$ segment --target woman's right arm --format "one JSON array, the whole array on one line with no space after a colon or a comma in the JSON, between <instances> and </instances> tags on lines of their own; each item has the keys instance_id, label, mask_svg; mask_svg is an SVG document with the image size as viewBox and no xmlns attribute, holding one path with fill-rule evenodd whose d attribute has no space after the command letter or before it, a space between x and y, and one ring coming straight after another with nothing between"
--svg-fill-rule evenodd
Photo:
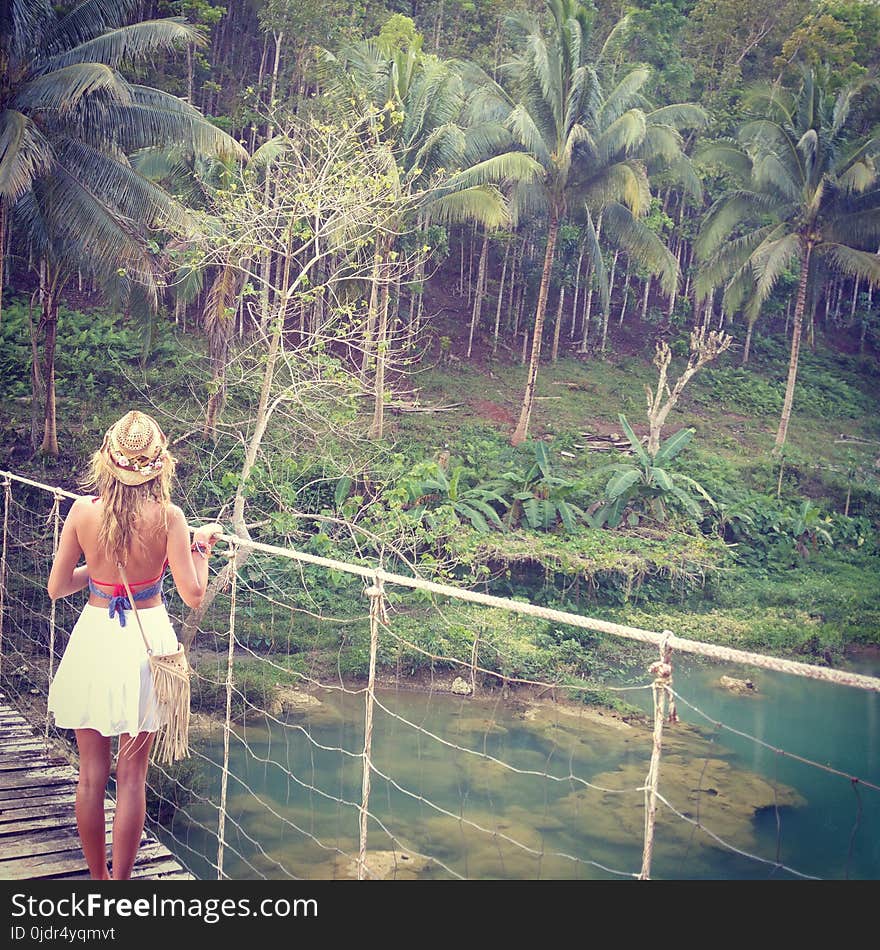
<instances>
[{"instance_id":1,"label":"woman's right arm","mask_svg":"<svg viewBox=\"0 0 880 950\"><path fill-rule=\"evenodd\" d=\"M192 609L198 608L201 604L207 588L208 576L208 559L197 552L191 550L189 529L184 514L178 506L171 505L168 514L167 558L177 590L185 604Z\"/></svg>"}]
</instances>

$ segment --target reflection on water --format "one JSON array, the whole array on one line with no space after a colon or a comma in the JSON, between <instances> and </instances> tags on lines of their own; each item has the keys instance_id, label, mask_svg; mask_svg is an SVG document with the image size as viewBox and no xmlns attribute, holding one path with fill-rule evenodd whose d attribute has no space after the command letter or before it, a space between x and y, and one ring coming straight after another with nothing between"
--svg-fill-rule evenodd
<instances>
[{"instance_id":1,"label":"reflection on water","mask_svg":"<svg viewBox=\"0 0 880 950\"><path fill-rule=\"evenodd\" d=\"M374 721L368 864L374 875L402 878L548 879L631 878L641 868L644 818L644 781L652 744L649 727L550 703L537 707L435 693L385 692L378 695ZM680 661L674 675L682 723L665 730L660 792L669 805L659 805L652 871L653 878L791 878L794 873L825 878L880 878L880 793L849 780L848 775L880 785L879 695L762 671L739 671ZM362 777L363 696L328 691L319 695L321 705L290 717L286 727L262 720L238 727L231 741L224 871L231 878L335 879L355 876ZM217 804L196 803L175 818L173 832L189 849L181 856L199 877L217 877ZM209 802L218 803L223 741L204 742L198 748L211 761ZM757 694L738 697L718 687L720 673L752 678ZM814 769L777 749L835 767L843 776ZM626 693L629 702L649 708L649 691ZM761 746L715 723L760 738Z\"/></svg>"}]
</instances>

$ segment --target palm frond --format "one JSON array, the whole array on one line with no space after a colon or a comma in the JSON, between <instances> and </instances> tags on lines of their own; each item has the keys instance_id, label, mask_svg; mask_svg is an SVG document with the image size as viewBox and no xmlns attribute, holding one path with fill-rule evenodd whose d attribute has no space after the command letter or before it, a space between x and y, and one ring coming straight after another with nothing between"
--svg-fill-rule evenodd
<instances>
[{"instance_id":1,"label":"palm frond","mask_svg":"<svg viewBox=\"0 0 880 950\"><path fill-rule=\"evenodd\" d=\"M442 224L456 224L475 221L490 229L499 228L509 224L510 214L502 193L493 185L476 185L433 198L422 207L428 220Z\"/></svg>"},{"instance_id":2,"label":"palm frond","mask_svg":"<svg viewBox=\"0 0 880 950\"><path fill-rule=\"evenodd\" d=\"M18 88L13 98L13 105L20 110L55 113L63 116L75 110L83 98L94 95L104 95L110 100L125 104L131 102L127 83L116 71L100 63L84 63L64 67L35 77Z\"/></svg>"},{"instance_id":3,"label":"palm frond","mask_svg":"<svg viewBox=\"0 0 880 950\"><path fill-rule=\"evenodd\" d=\"M599 111L598 122L601 128L606 128L612 124L622 115L633 107L634 103L641 101L640 93L650 77L651 72L648 66L640 66L630 71L605 97Z\"/></svg>"},{"instance_id":4,"label":"palm frond","mask_svg":"<svg viewBox=\"0 0 880 950\"><path fill-rule=\"evenodd\" d=\"M871 249L876 248L880 239L880 194L874 207L859 211L846 212L834 217L823 229L823 237L831 243L843 243L863 249Z\"/></svg>"},{"instance_id":5,"label":"palm frond","mask_svg":"<svg viewBox=\"0 0 880 950\"><path fill-rule=\"evenodd\" d=\"M178 231L184 229L188 220L186 210L163 189L136 172L126 160L118 160L80 141L72 139L60 139L56 152L56 159L59 165L107 206L112 206L123 216L146 226Z\"/></svg>"},{"instance_id":6,"label":"palm frond","mask_svg":"<svg viewBox=\"0 0 880 950\"><path fill-rule=\"evenodd\" d=\"M720 243L725 240L741 226L745 226L759 218L764 214L772 214L779 210L779 217L788 217L784 209L776 198L749 191L736 189L725 194L714 203L706 214L700 231L694 243L694 248L699 259L706 260L713 254Z\"/></svg>"},{"instance_id":7,"label":"palm frond","mask_svg":"<svg viewBox=\"0 0 880 950\"><path fill-rule=\"evenodd\" d=\"M0 113L0 196L12 204L31 188L34 179L50 171L53 161L53 151L50 143L31 119L17 110L6 109Z\"/></svg>"},{"instance_id":8,"label":"palm frond","mask_svg":"<svg viewBox=\"0 0 880 950\"><path fill-rule=\"evenodd\" d=\"M638 151L639 156L650 162L659 160L665 164L673 163L682 153L683 142L679 132L671 126L658 125L648 123L643 142Z\"/></svg>"},{"instance_id":9,"label":"palm frond","mask_svg":"<svg viewBox=\"0 0 880 950\"><path fill-rule=\"evenodd\" d=\"M815 247L814 252L820 255L828 257L835 268L846 274L866 281L876 287L880 285L880 255L855 249L844 244L824 242Z\"/></svg>"},{"instance_id":10,"label":"palm frond","mask_svg":"<svg viewBox=\"0 0 880 950\"><path fill-rule=\"evenodd\" d=\"M292 141L285 135L278 134L271 137L254 151L248 161L248 168L261 169L266 168L292 148Z\"/></svg>"},{"instance_id":11,"label":"palm frond","mask_svg":"<svg viewBox=\"0 0 880 950\"><path fill-rule=\"evenodd\" d=\"M863 193L878 183L878 169L873 159L867 158L860 161L853 162L838 178L838 182L845 191L852 193Z\"/></svg>"},{"instance_id":12,"label":"palm frond","mask_svg":"<svg viewBox=\"0 0 880 950\"><path fill-rule=\"evenodd\" d=\"M168 18L157 20L149 20L113 29L49 58L43 68L54 71L78 63L99 63L116 68L121 63L141 60L154 53L183 48L188 45L199 46L204 45L205 41L203 34L180 18Z\"/></svg>"},{"instance_id":13,"label":"palm frond","mask_svg":"<svg viewBox=\"0 0 880 950\"><path fill-rule=\"evenodd\" d=\"M112 104L108 109L107 121L113 124L120 144L128 151L152 145L157 141L185 143L196 152L243 161L247 159L247 152L239 142L210 122L196 109L181 99L153 88L137 85L129 85L133 101L127 105Z\"/></svg>"},{"instance_id":14,"label":"palm frond","mask_svg":"<svg viewBox=\"0 0 880 950\"><path fill-rule=\"evenodd\" d=\"M89 41L107 30L123 26L139 5L138 0L83 0L65 15L56 20L42 32L41 36L43 49L47 54L52 55Z\"/></svg>"},{"instance_id":15,"label":"palm frond","mask_svg":"<svg viewBox=\"0 0 880 950\"><path fill-rule=\"evenodd\" d=\"M734 177L739 185L744 185L750 180L752 173L752 159L739 145L732 142L718 142L708 144L698 149L694 157L694 162L703 167L719 166Z\"/></svg>"},{"instance_id":16,"label":"palm frond","mask_svg":"<svg viewBox=\"0 0 880 950\"><path fill-rule=\"evenodd\" d=\"M764 82L751 85L745 92L742 99L743 106L747 111L758 112L771 117L775 122L790 125L794 124L797 107L796 98L790 91L778 85Z\"/></svg>"},{"instance_id":17,"label":"palm frond","mask_svg":"<svg viewBox=\"0 0 880 950\"><path fill-rule=\"evenodd\" d=\"M643 143L647 128L647 120L644 112L639 109L631 109L620 116L603 130L596 138L596 147L603 161L608 161L617 156L629 155Z\"/></svg>"},{"instance_id":18,"label":"palm frond","mask_svg":"<svg viewBox=\"0 0 880 950\"><path fill-rule=\"evenodd\" d=\"M592 179L582 184L582 193L586 201L595 209L599 209L612 202L621 202L627 205L635 216L643 214L650 208L651 194L646 170L642 164L634 161L624 161L600 168Z\"/></svg>"},{"instance_id":19,"label":"palm frond","mask_svg":"<svg viewBox=\"0 0 880 950\"><path fill-rule=\"evenodd\" d=\"M752 176L753 184L760 190L765 191L776 190L788 200L797 201L802 192L802 183L792 179L789 167L779 160L778 156L773 153L765 153L756 157L752 166Z\"/></svg>"},{"instance_id":20,"label":"palm frond","mask_svg":"<svg viewBox=\"0 0 880 950\"><path fill-rule=\"evenodd\" d=\"M696 203L702 203L703 195L703 187L702 180L697 172L691 159L686 155L682 153L665 167L665 177L675 184L679 185L686 194L693 198Z\"/></svg>"},{"instance_id":21,"label":"palm frond","mask_svg":"<svg viewBox=\"0 0 880 950\"><path fill-rule=\"evenodd\" d=\"M752 254L765 240L775 240L783 229L778 225L767 225L750 231L739 237L730 239L721 244L714 255L700 264L694 282L695 294L699 302L704 302L713 291L731 279L733 275L749 262ZM732 300L726 308L732 312L738 309L739 302Z\"/></svg>"},{"instance_id":22,"label":"palm frond","mask_svg":"<svg viewBox=\"0 0 880 950\"><path fill-rule=\"evenodd\" d=\"M648 120L650 124L668 126L679 131L686 130L699 130L707 127L709 123L709 116L701 106L691 103L677 103L655 109L648 113Z\"/></svg>"},{"instance_id":23,"label":"palm frond","mask_svg":"<svg viewBox=\"0 0 880 950\"><path fill-rule=\"evenodd\" d=\"M514 144L509 130L500 122L485 121L466 125L463 129L464 143L461 155L461 160L464 167L484 159L501 150L507 150Z\"/></svg>"},{"instance_id":24,"label":"palm frond","mask_svg":"<svg viewBox=\"0 0 880 950\"><path fill-rule=\"evenodd\" d=\"M751 260L753 269L757 278L755 290L758 298L763 301L769 297L778 279L792 261L801 258L803 247L800 235L794 231L776 240L765 240L752 255Z\"/></svg>"},{"instance_id":25,"label":"palm frond","mask_svg":"<svg viewBox=\"0 0 880 950\"><path fill-rule=\"evenodd\" d=\"M742 143L758 153L769 151L774 152L781 161L789 166L789 174L794 180L807 181L807 171L801 154L794 139L783 127L766 119L758 119L747 123L739 130L739 139Z\"/></svg>"},{"instance_id":26,"label":"palm frond","mask_svg":"<svg viewBox=\"0 0 880 950\"><path fill-rule=\"evenodd\" d=\"M656 233L635 217L626 206L616 203L610 203L605 209L603 215L603 233L607 234L612 241L624 250L630 259L657 276L665 293L670 296L677 287L679 276L677 260Z\"/></svg>"},{"instance_id":27,"label":"palm frond","mask_svg":"<svg viewBox=\"0 0 880 950\"><path fill-rule=\"evenodd\" d=\"M484 160L461 170L450 176L444 184L444 188L455 190L488 184L515 181L530 183L539 181L545 172L542 166L531 156L526 153L513 151Z\"/></svg>"},{"instance_id":28,"label":"palm frond","mask_svg":"<svg viewBox=\"0 0 880 950\"><path fill-rule=\"evenodd\" d=\"M508 115L505 124L516 140L520 144L529 152L546 168L551 167L552 161L549 148L528 110L521 104L517 104Z\"/></svg>"},{"instance_id":29,"label":"palm frond","mask_svg":"<svg viewBox=\"0 0 880 950\"><path fill-rule=\"evenodd\" d=\"M610 292L607 272L602 254L597 232L588 206L584 206L585 216L585 225L583 229L583 235L584 249L588 258L592 264L593 271L597 280L601 306L606 313L610 305Z\"/></svg>"}]
</instances>

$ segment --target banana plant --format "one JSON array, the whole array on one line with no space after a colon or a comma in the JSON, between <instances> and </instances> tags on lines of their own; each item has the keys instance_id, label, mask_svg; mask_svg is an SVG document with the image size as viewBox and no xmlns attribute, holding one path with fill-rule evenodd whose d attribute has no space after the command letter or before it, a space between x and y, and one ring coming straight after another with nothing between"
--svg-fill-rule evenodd
<instances>
[{"instance_id":1,"label":"banana plant","mask_svg":"<svg viewBox=\"0 0 880 950\"><path fill-rule=\"evenodd\" d=\"M523 520L533 530L550 531L561 525L566 533L573 533L577 528L578 519L586 517L584 511L570 499L579 491L579 482L554 473L548 447L543 441L531 441L529 445L535 459L524 476L509 472L499 477L513 488L512 500L507 519L509 526L515 526Z\"/></svg>"},{"instance_id":2,"label":"banana plant","mask_svg":"<svg viewBox=\"0 0 880 950\"><path fill-rule=\"evenodd\" d=\"M435 461L416 468L405 483L410 509L420 517L431 511L443 506L449 506L460 520L469 524L476 530L482 533L489 532L492 527L504 531L504 526L495 504L506 510L510 503L496 490L498 486L494 481L475 485L468 485L466 480L467 470L464 465L454 465L449 473Z\"/></svg>"},{"instance_id":3,"label":"banana plant","mask_svg":"<svg viewBox=\"0 0 880 950\"><path fill-rule=\"evenodd\" d=\"M667 466L690 442L695 432L693 428L679 430L663 442L656 453L649 453L635 434L622 413L618 418L632 448L633 461L608 466L604 469L611 472L603 497L589 508L586 521L593 527L618 527L625 519L629 526L634 527L647 516L661 522L668 520L670 507L679 508L696 520L702 517L703 507L701 500L715 508L715 502L695 479L681 473L669 471Z\"/></svg>"}]
</instances>

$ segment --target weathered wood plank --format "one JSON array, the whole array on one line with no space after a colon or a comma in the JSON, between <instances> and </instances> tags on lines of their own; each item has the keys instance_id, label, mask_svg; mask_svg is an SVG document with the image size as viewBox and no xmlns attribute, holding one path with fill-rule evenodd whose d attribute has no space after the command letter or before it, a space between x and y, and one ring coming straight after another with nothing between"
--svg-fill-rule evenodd
<instances>
[{"instance_id":1,"label":"weathered wood plank","mask_svg":"<svg viewBox=\"0 0 880 950\"><path fill-rule=\"evenodd\" d=\"M35 804L30 800L18 807L12 808L8 807L0 808L0 834L4 834L2 827L8 824L35 818L40 818L54 816L59 819L69 814L74 814L75 802L71 796L43 799Z\"/></svg>"},{"instance_id":2,"label":"weathered wood plank","mask_svg":"<svg viewBox=\"0 0 880 950\"><path fill-rule=\"evenodd\" d=\"M76 780L77 771L70 766L60 767L52 767L48 766L44 768L36 768L5 773L0 773L0 789L17 789L43 786L61 781Z\"/></svg>"},{"instance_id":3,"label":"weathered wood plank","mask_svg":"<svg viewBox=\"0 0 880 950\"><path fill-rule=\"evenodd\" d=\"M78 770L68 759L58 753L57 745L50 743L19 714L9 706L0 704L0 879L16 880L35 879L87 879L89 875L80 845L75 816L75 798ZM193 877L153 834L144 828L132 876L141 879L193 879ZM115 802L108 797L105 803L107 850L110 855Z\"/></svg>"},{"instance_id":4,"label":"weathered wood plank","mask_svg":"<svg viewBox=\"0 0 880 950\"><path fill-rule=\"evenodd\" d=\"M0 788L0 808L7 807L8 803L21 801L27 799L37 799L49 795L63 794L65 790L69 790L70 794L74 794L77 781L75 773L69 777L26 788Z\"/></svg>"}]
</instances>

